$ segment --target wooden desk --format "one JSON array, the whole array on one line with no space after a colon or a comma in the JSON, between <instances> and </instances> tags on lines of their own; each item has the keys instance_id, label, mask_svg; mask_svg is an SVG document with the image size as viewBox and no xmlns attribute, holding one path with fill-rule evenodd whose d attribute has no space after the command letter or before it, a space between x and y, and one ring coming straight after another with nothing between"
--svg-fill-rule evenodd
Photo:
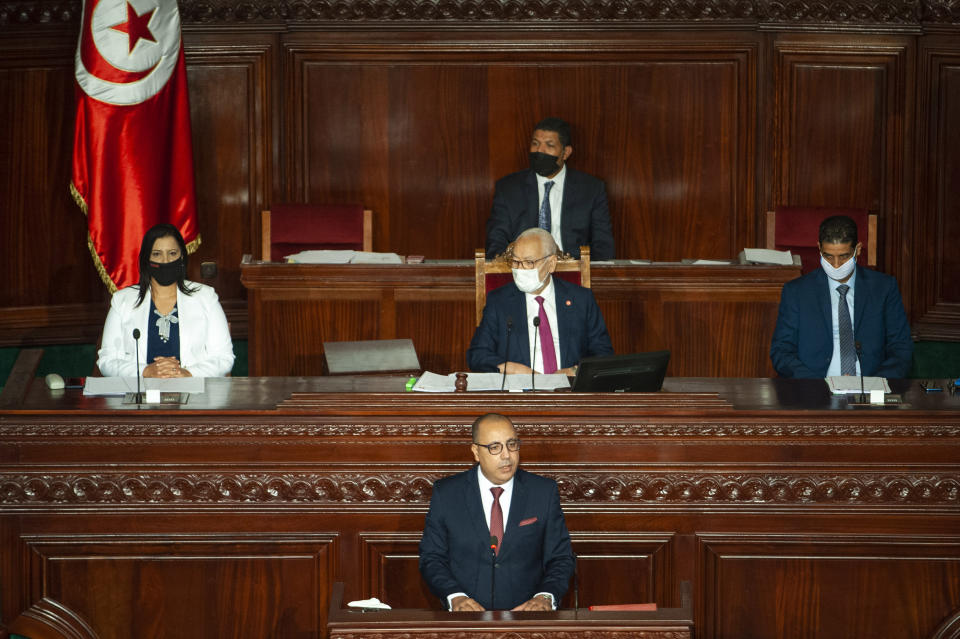
<instances>
[{"instance_id":1,"label":"wooden desk","mask_svg":"<svg viewBox=\"0 0 960 639\"><path fill-rule=\"evenodd\" d=\"M327 628L330 639L388 638L413 639L486 639L492 635L502 637L536 637L540 639L574 639L581 637L592 639L688 639L692 637L693 615L689 582L683 584L683 605L679 608L663 608L650 612L595 612L585 609L564 609L553 612L512 613L506 610L480 613L455 613L416 609L405 609L385 611L363 611L342 606L344 584L340 581L334 585L329 608Z\"/></svg>"},{"instance_id":2,"label":"wooden desk","mask_svg":"<svg viewBox=\"0 0 960 639\"><path fill-rule=\"evenodd\" d=\"M319 637L325 635L332 584L344 580L347 600L375 596L399 608L436 608L417 572L418 545L433 480L469 467L470 422L480 413L499 408L514 418L523 439L522 465L557 481L578 561L580 605L654 601L664 608L681 606L680 582L691 581L698 639L790 637L929 637L946 618L960 615L960 396L924 393L916 386L893 380L908 405L895 409L849 409L817 380L669 378L664 388L677 394L467 393L428 396L400 392L402 378L325 378L235 378L207 380L207 393L174 410L127 407L112 398L83 398L79 391L52 392L37 378L18 407L0 411L0 621L6 624L33 605L45 614L86 620L100 639L140 637Z\"/></svg>"},{"instance_id":3,"label":"wooden desk","mask_svg":"<svg viewBox=\"0 0 960 639\"><path fill-rule=\"evenodd\" d=\"M249 328L249 371L251 375L318 375L322 370L322 341L412 338L423 369L442 373L466 369L465 353L474 331L474 262L452 261L444 263L389 265L316 265L253 263L241 264L241 281L247 289ZM799 267L735 266L697 266L677 264L638 265L619 263L592 266L592 287L603 313L616 352L623 353L668 349L673 351L668 376L754 377L774 374L768 355L782 284L800 275Z\"/></svg>"}]
</instances>

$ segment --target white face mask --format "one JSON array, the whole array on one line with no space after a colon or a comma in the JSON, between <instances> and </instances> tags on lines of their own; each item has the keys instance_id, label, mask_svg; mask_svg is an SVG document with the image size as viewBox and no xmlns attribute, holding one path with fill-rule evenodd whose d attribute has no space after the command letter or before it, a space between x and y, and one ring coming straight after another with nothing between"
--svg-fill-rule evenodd
<instances>
[{"instance_id":1,"label":"white face mask","mask_svg":"<svg viewBox=\"0 0 960 639\"><path fill-rule=\"evenodd\" d=\"M851 275L856 265L856 254L839 267L835 268L821 255L820 262L821 262L821 266L828 277L837 281L842 281Z\"/></svg>"},{"instance_id":2,"label":"white face mask","mask_svg":"<svg viewBox=\"0 0 960 639\"><path fill-rule=\"evenodd\" d=\"M539 269L536 268L532 269L512 269L513 278L516 285L519 289L525 293L534 293L544 286L546 282L546 277L539 279Z\"/></svg>"}]
</instances>

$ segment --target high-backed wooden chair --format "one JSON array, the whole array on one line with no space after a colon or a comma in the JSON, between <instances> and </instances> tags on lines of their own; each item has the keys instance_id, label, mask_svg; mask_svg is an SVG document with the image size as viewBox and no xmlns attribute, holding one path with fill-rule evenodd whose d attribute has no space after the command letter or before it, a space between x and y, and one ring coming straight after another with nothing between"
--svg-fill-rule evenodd
<instances>
[{"instance_id":1,"label":"high-backed wooden chair","mask_svg":"<svg viewBox=\"0 0 960 639\"><path fill-rule=\"evenodd\" d=\"M816 269L819 265L819 254L817 248L819 226L824 219L837 215L845 215L853 219L857 226L859 240L865 247L857 261L860 265L877 266L877 215L870 213L865 209L793 206L779 206L773 211L768 211L766 217L766 248L780 250L788 250L801 257L803 274Z\"/></svg>"},{"instance_id":2,"label":"high-backed wooden chair","mask_svg":"<svg viewBox=\"0 0 960 639\"><path fill-rule=\"evenodd\" d=\"M261 212L261 259L265 261L283 261L284 256L305 250L326 249L347 249L372 251L372 210L366 210L360 205L273 204L272 209Z\"/></svg>"},{"instance_id":3,"label":"high-backed wooden chair","mask_svg":"<svg viewBox=\"0 0 960 639\"><path fill-rule=\"evenodd\" d=\"M511 264L513 244L509 244L505 252L490 260L485 259L485 249L475 249L475 283L476 325L480 324L485 303L487 293L512 281L512 273ZM590 289L590 246L582 246L581 251L581 258L578 260L565 253L558 252L558 260L554 275L560 278Z\"/></svg>"}]
</instances>

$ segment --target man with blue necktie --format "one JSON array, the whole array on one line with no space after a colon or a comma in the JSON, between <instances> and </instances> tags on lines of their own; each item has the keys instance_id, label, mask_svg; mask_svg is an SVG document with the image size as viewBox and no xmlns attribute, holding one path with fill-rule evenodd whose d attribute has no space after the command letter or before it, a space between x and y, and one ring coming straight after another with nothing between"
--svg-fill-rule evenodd
<instances>
[{"instance_id":1,"label":"man with blue necktie","mask_svg":"<svg viewBox=\"0 0 960 639\"><path fill-rule=\"evenodd\" d=\"M784 285L770 353L775 370L782 377L813 378L857 374L895 378L905 378L912 363L912 343L909 326L896 280L890 276L855 264L862 247L858 239L856 223L848 216L832 216L820 224L818 246L821 256L821 267Z\"/></svg>"},{"instance_id":2,"label":"man with blue necktie","mask_svg":"<svg viewBox=\"0 0 960 639\"><path fill-rule=\"evenodd\" d=\"M420 547L419 570L429 587L450 611L517 610L554 610L565 593L574 570L574 559L555 481L518 469L520 441L512 422L503 415L491 413L480 417L473 422L471 450L477 465L464 472L437 481L434 485Z\"/></svg>"},{"instance_id":3,"label":"man with blue necktie","mask_svg":"<svg viewBox=\"0 0 960 639\"><path fill-rule=\"evenodd\" d=\"M529 153L530 168L504 177L497 182L490 216L487 222L485 250L488 260L496 257L527 228L538 227L550 233L561 250L576 258L580 258L580 246L590 245L592 260L610 260L615 257L612 228L604 183L597 178L567 167L566 162L573 152L570 125L559 118L547 118L537 124L531 138Z\"/></svg>"},{"instance_id":4,"label":"man with blue necktie","mask_svg":"<svg viewBox=\"0 0 960 639\"><path fill-rule=\"evenodd\" d=\"M557 264L557 247L550 233L539 227L525 230L514 243L511 252L513 281L488 293L480 324L476 329L467 352L467 362L470 369L477 372L505 372L511 374L536 372L575 375L575 367L583 357L613 355L613 348L602 315L591 290L552 276Z\"/></svg>"}]
</instances>

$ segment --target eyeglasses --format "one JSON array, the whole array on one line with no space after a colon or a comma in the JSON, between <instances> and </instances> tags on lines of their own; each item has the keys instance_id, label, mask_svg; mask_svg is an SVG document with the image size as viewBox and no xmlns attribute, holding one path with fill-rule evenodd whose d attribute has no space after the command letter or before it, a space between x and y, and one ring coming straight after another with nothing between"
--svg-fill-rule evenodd
<instances>
[{"instance_id":1,"label":"eyeglasses","mask_svg":"<svg viewBox=\"0 0 960 639\"><path fill-rule=\"evenodd\" d=\"M496 455L500 454L503 448L503 443L499 442L495 442L488 444L481 444L476 442L472 442L476 445L480 447L486 448L491 455ZM515 452L519 450L520 444L520 439L509 439L506 443L507 450L511 452Z\"/></svg>"},{"instance_id":2,"label":"eyeglasses","mask_svg":"<svg viewBox=\"0 0 960 639\"><path fill-rule=\"evenodd\" d=\"M542 257L535 260L525 260L511 259L510 262L512 269L533 269L536 265L539 262L550 257L552 255L547 255Z\"/></svg>"}]
</instances>

